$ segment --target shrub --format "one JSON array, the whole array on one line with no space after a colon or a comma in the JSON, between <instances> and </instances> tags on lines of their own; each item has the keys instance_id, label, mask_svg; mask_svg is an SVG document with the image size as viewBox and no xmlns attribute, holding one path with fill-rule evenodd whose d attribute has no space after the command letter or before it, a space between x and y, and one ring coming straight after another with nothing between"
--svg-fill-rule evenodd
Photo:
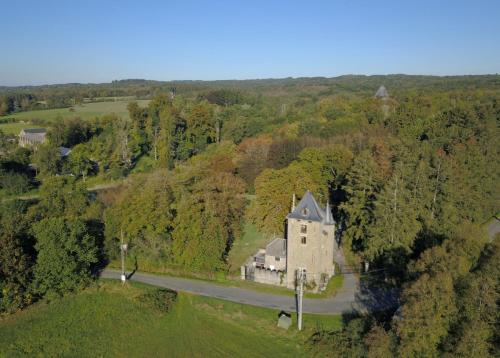
<instances>
[{"instance_id":1,"label":"shrub","mask_svg":"<svg viewBox=\"0 0 500 358\"><path fill-rule=\"evenodd\" d=\"M177 292L169 289L164 289L162 288L149 291L139 296L138 299L144 306L152 309L160 313L168 313L172 307L176 300L177 296Z\"/></svg>"}]
</instances>

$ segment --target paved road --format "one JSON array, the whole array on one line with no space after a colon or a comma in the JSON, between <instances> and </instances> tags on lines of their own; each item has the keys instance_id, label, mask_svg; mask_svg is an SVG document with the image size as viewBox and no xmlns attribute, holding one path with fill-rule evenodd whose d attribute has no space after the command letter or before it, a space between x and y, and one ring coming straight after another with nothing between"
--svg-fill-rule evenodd
<instances>
[{"instance_id":1,"label":"paved road","mask_svg":"<svg viewBox=\"0 0 500 358\"><path fill-rule=\"evenodd\" d=\"M131 280L156 286L168 288L178 291L197 294L245 304L292 312L296 310L296 301L294 296L277 295L239 288L225 286L210 282L176 277L154 275L137 272L132 275ZM388 292L360 289L357 275L347 272L344 276L344 284L334 297L326 299L304 299L303 311L307 313L324 314L339 314L356 311L378 310L393 305L395 301L393 296ZM117 270L105 269L100 277L106 278L119 279L121 273ZM343 261L339 263L343 266Z\"/></svg>"}]
</instances>

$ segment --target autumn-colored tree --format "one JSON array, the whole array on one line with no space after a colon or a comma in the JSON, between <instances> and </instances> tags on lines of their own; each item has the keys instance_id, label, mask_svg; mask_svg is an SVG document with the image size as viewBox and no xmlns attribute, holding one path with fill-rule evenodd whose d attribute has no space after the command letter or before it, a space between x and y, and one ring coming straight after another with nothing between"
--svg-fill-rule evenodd
<instances>
[{"instance_id":1,"label":"autumn-colored tree","mask_svg":"<svg viewBox=\"0 0 500 358\"><path fill-rule=\"evenodd\" d=\"M400 339L400 344L398 352L402 356L426 356L430 357L438 355L438 346L445 337L457 311L452 276L446 272L442 272L433 276L424 274L403 292L403 299L402 319L396 323L397 332Z\"/></svg>"},{"instance_id":2,"label":"autumn-colored tree","mask_svg":"<svg viewBox=\"0 0 500 358\"><path fill-rule=\"evenodd\" d=\"M255 179L255 189L256 197L252 202L248 211L248 218L262 231L269 234L278 233L283 233L284 227L284 219L291 209L292 199L292 195L295 193L299 199L308 190L314 193L319 191L319 185L313 180L308 172L297 163L293 163L286 168L277 170L273 169L266 169Z\"/></svg>"}]
</instances>

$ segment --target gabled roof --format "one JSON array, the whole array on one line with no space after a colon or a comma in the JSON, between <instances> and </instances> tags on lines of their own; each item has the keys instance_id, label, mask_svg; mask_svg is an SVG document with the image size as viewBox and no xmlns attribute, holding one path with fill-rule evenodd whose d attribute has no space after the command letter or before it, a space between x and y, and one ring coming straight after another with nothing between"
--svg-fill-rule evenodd
<instances>
[{"instance_id":1,"label":"gabled roof","mask_svg":"<svg viewBox=\"0 0 500 358\"><path fill-rule=\"evenodd\" d=\"M388 98L389 96L388 92L385 86L383 85L381 85L377 91L375 95L375 97L384 98Z\"/></svg>"},{"instance_id":2,"label":"gabled roof","mask_svg":"<svg viewBox=\"0 0 500 358\"><path fill-rule=\"evenodd\" d=\"M272 241L266 246L266 255L278 257L286 257L286 240L285 240L281 238L277 238Z\"/></svg>"},{"instance_id":3,"label":"gabled roof","mask_svg":"<svg viewBox=\"0 0 500 358\"><path fill-rule=\"evenodd\" d=\"M44 128L30 128L28 129L23 129L21 130L25 132L23 133L36 134L46 134L47 130Z\"/></svg>"},{"instance_id":4,"label":"gabled roof","mask_svg":"<svg viewBox=\"0 0 500 358\"><path fill-rule=\"evenodd\" d=\"M310 221L315 221L330 225L335 223L332 216L329 205L328 203L326 210L322 209L316 201L311 193L308 190L304 195L299 203L287 217L288 218L298 219Z\"/></svg>"}]
</instances>

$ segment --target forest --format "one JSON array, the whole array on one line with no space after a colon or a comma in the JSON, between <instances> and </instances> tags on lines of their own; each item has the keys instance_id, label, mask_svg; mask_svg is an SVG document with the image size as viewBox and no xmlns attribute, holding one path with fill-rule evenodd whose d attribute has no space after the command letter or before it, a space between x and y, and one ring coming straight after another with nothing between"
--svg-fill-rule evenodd
<instances>
[{"instance_id":1,"label":"forest","mask_svg":"<svg viewBox=\"0 0 500 358\"><path fill-rule=\"evenodd\" d=\"M341 244L353 267L369 269L366 278L374 285L398 290L400 306L395 310L344 317L344 329L332 333L319 327L308 343L314 355L335 357L448 356L495 356L499 351L499 267L500 243L486 235L483 224L499 213L499 167L500 75L443 77L394 75L235 81L187 81L167 82L128 80L98 85L73 84L35 87L0 87L0 120L7 120L9 114L35 109L67 107L83 101L115 96L130 96L151 101L145 108L132 101L128 105L129 119L110 114L86 120L77 117L56 121L48 128L48 141L34 150L18 147L15 137L0 132L0 311L6 314L22 309L38 300L59 296L87 287L106 264L118 258L120 239L128 242L136 262L146 267L195 272L209 278L232 273L227 261L234 242L241 238L245 223L252 223L264 236L280 233L294 193L299 198L309 189L323 206L329 201L341 233ZM102 190L88 190L91 183L114 183ZM386 85L389 97L375 97L379 85ZM72 149L67 159L58 155L61 145ZM23 197L35 189L36 197Z\"/></svg>"}]
</instances>

